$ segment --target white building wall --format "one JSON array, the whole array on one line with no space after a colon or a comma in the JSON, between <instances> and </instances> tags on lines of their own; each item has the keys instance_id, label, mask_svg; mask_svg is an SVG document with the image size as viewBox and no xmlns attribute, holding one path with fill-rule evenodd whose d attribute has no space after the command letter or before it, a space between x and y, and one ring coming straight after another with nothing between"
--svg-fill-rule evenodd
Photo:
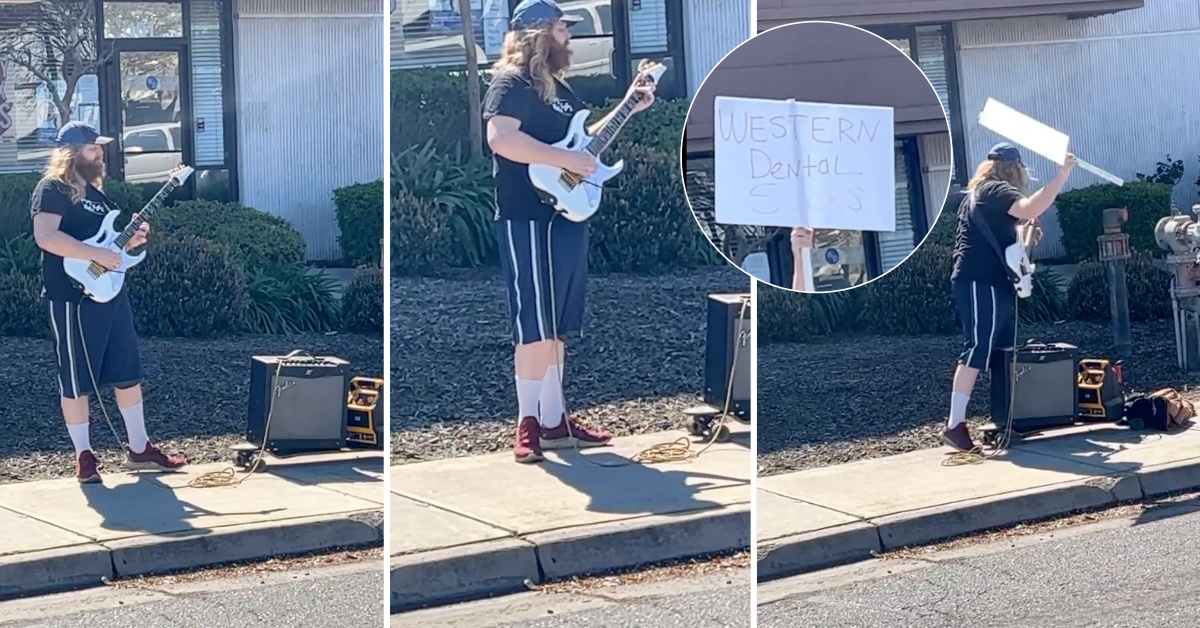
<instances>
[{"instance_id":1,"label":"white building wall","mask_svg":"<svg viewBox=\"0 0 1200 628\"><path fill-rule=\"evenodd\" d=\"M683 5L685 51L687 67L686 73L689 90L688 98L694 97L709 72L731 51L751 36L750 20L751 14L750 3L743 0L687 0Z\"/></svg>"},{"instance_id":2,"label":"white building wall","mask_svg":"<svg viewBox=\"0 0 1200 628\"><path fill-rule=\"evenodd\" d=\"M990 96L1070 135L1073 153L1130 181L1137 172L1148 173L1168 154L1185 162L1186 174L1174 192L1174 202L1189 208L1197 199L1195 181L1200 172L1200 134L1200 84L1195 79L1196 50L1200 49L1200 3L1193 0L1146 0L1145 8L1077 21L1062 17L964 22L955 25L968 171L1000 137L978 125L977 114ZM1062 254L1057 221L1052 209L1043 224L1045 239L1034 255L1042 259ZM1043 182L1053 176L1056 165L1032 154L1025 159ZM1090 173L1076 169L1067 185L1067 189L1103 182Z\"/></svg>"},{"instance_id":3,"label":"white building wall","mask_svg":"<svg viewBox=\"0 0 1200 628\"><path fill-rule=\"evenodd\" d=\"M935 223L939 216L947 194L953 172L953 154L951 137L949 133L921 135L919 142L925 207L930 228Z\"/></svg>"},{"instance_id":4,"label":"white building wall","mask_svg":"<svg viewBox=\"0 0 1200 628\"><path fill-rule=\"evenodd\" d=\"M330 260L340 258L333 189L382 179L384 164L384 63L383 40L386 24L379 0L237 0L235 7L235 53L241 203L289 220L304 235L309 260Z\"/></svg>"}]
</instances>

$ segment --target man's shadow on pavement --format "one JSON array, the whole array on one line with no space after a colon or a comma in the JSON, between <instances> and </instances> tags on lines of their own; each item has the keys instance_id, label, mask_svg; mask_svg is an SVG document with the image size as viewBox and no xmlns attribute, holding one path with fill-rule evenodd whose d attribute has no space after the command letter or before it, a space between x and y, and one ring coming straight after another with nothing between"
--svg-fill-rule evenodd
<instances>
[{"instance_id":1,"label":"man's shadow on pavement","mask_svg":"<svg viewBox=\"0 0 1200 628\"><path fill-rule=\"evenodd\" d=\"M105 530L129 532L140 534L176 534L183 533L189 536L203 536L211 533L212 529L194 526L191 520L204 516L211 517L220 517L268 514L282 509L245 512L218 512L202 508L179 498L176 489L161 482L157 473L136 472L134 482L124 482L107 485L102 483L81 485L81 490L89 507L102 517L101 526ZM222 490L216 488L203 490Z\"/></svg>"},{"instance_id":2,"label":"man's shadow on pavement","mask_svg":"<svg viewBox=\"0 0 1200 628\"><path fill-rule=\"evenodd\" d=\"M566 485L589 497L588 511L615 514L685 515L697 511L722 507L726 504L700 498L704 492L732 486L744 486L749 497L750 481L746 479L696 471L688 468L693 461L642 464L603 447L579 452L573 449L558 450L561 461L548 458L535 466ZM731 450L710 451L700 455L731 456ZM749 438L749 434L733 434L734 438ZM693 442L693 450L704 446Z\"/></svg>"}]
</instances>

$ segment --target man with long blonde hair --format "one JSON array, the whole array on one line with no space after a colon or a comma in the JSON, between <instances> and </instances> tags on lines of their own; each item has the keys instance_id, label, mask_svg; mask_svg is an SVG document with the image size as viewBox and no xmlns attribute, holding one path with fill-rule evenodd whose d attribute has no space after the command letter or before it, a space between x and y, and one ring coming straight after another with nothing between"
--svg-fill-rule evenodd
<instances>
[{"instance_id":1,"label":"man with long blonde hair","mask_svg":"<svg viewBox=\"0 0 1200 628\"><path fill-rule=\"evenodd\" d=\"M587 153L556 148L551 145L566 136L573 114L586 107L564 80L571 61L569 24L579 21L550 0L525 0L514 8L500 58L494 65L495 72L484 99L483 113L488 143L493 152L497 210L495 226L515 345L515 369L519 413L514 455L517 462L530 463L543 460L543 449L607 445L612 435L566 416L562 385L565 337L582 334L587 277L588 226L563 219L552 206L545 203L530 180L527 164L549 164L586 177L597 171L595 158ZM652 87L633 86L640 98L634 112L648 108L653 102ZM591 134L608 121L607 117L591 125Z\"/></svg>"},{"instance_id":2,"label":"man with long blonde hair","mask_svg":"<svg viewBox=\"0 0 1200 628\"><path fill-rule=\"evenodd\" d=\"M112 272L121 272L122 257L114 251L82 243L98 233L106 215L117 208L101 190L105 171L103 145L111 141L82 122L70 122L60 130L45 174L33 193L30 201L35 241L42 250L44 293L56 342L61 409L76 452L76 478L82 483L100 482L99 465L90 445L88 396L100 386L112 386L127 431L126 466L133 469L175 471L187 463L182 457L162 453L147 437L143 413L140 352L129 295L124 290L114 299L104 304L90 300L64 271L63 258L91 260ZM128 244L127 251L144 245L150 228L145 222Z\"/></svg>"},{"instance_id":3,"label":"man with long blonde hair","mask_svg":"<svg viewBox=\"0 0 1200 628\"><path fill-rule=\"evenodd\" d=\"M979 372L988 372L999 352L1016 344L1016 290L1003 260L982 229L988 229L1001 250L1017 242L1017 226L1020 222L1036 220L1048 209L1064 185L1075 163L1074 155L1068 154L1056 176L1045 186L1026 198L1029 176L1018 149L1005 141L992 147L986 160L979 165L967 186L965 198L960 205L951 279L951 289L964 337L964 347L954 375L950 414L941 438L946 445L963 452L976 450L979 446L972 438L965 422L968 404Z\"/></svg>"}]
</instances>

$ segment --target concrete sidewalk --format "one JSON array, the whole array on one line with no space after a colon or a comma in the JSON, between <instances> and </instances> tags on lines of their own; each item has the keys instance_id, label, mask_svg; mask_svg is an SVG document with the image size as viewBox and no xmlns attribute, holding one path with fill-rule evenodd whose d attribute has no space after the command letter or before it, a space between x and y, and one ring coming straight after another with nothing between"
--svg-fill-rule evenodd
<instances>
[{"instance_id":1,"label":"concrete sidewalk","mask_svg":"<svg viewBox=\"0 0 1200 628\"><path fill-rule=\"evenodd\" d=\"M103 484L80 485L74 478L0 485L0 598L27 596L101 584L103 580L203 567L232 562L383 542L383 456L377 452L332 454L282 460L268 457L268 465L235 487L187 488L188 481L204 473L226 469L228 465L197 465L177 474L131 474L113 470L103 476Z\"/></svg>"},{"instance_id":2,"label":"concrete sidewalk","mask_svg":"<svg viewBox=\"0 0 1200 628\"><path fill-rule=\"evenodd\" d=\"M734 425L732 441L714 446L693 461L647 465L635 464L604 468L588 463L619 465L646 448L686 436L682 431L614 439L613 447L548 453L546 461L535 465L517 465L509 453L395 466L391 468L389 537L392 606L397 610L521 590L532 583L749 547L752 460L748 427ZM693 450L704 446L693 439Z\"/></svg>"},{"instance_id":3,"label":"concrete sidewalk","mask_svg":"<svg viewBox=\"0 0 1200 628\"><path fill-rule=\"evenodd\" d=\"M1136 432L1111 425L1096 425L1049 433L1017 443L1000 456L975 465L943 466L950 450L942 448L762 478L757 483L757 572L760 580L806 572L869 558L872 553L946 539L959 535L1200 486L1200 429L1194 427L1174 433Z\"/></svg>"}]
</instances>

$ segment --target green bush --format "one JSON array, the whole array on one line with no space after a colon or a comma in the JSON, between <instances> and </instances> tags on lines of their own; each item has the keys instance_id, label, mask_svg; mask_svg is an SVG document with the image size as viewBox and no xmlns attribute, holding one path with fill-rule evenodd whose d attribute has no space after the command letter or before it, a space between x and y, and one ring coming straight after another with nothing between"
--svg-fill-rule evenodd
<instances>
[{"instance_id":1,"label":"green bush","mask_svg":"<svg viewBox=\"0 0 1200 628\"><path fill-rule=\"evenodd\" d=\"M760 340L765 343L803 342L813 338L858 330L863 306L864 290L849 290L831 293L807 294L772 287L760 282L758 293L758 309Z\"/></svg>"},{"instance_id":2,"label":"green bush","mask_svg":"<svg viewBox=\"0 0 1200 628\"><path fill-rule=\"evenodd\" d=\"M452 151L463 139L470 123L467 90L467 77L464 71L438 68L393 71L391 78L391 129L390 142L392 147L405 147L423 144L428 141L439 152ZM481 96L486 90L486 82L481 80Z\"/></svg>"},{"instance_id":3,"label":"green bush","mask_svg":"<svg viewBox=\"0 0 1200 628\"><path fill-rule=\"evenodd\" d=\"M140 211L149 200L161 189L162 185L158 183L144 184L130 184L117 180L109 180L104 183L103 191L108 198L118 205L121 210L128 213L121 217L127 218L133 213Z\"/></svg>"},{"instance_id":4,"label":"green bush","mask_svg":"<svg viewBox=\"0 0 1200 628\"><path fill-rule=\"evenodd\" d=\"M333 191L339 230L338 242L344 255L354 266L380 266L382 259L382 246L384 213L383 184L382 179L372 183L357 184L340 188Z\"/></svg>"},{"instance_id":5,"label":"green bush","mask_svg":"<svg viewBox=\"0 0 1200 628\"><path fill-rule=\"evenodd\" d=\"M342 298L341 310L343 331L359 333L383 333L383 274L378 272L369 271L358 274L347 288Z\"/></svg>"},{"instance_id":6,"label":"green bush","mask_svg":"<svg viewBox=\"0 0 1200 628\"><path fill-rule=\"evenodd\" d=\"M1130 320L1136 322L1151 321L1172 318L1172 309L1170 294L1171 274L1159 265L1153 257L1144 253L1135 253L1128 263L1126 270ZM1077 320L1106 321L1111 320L1107 272L1103 264L1096 262L1085 262L1080 264L1070 284L1068 295L1071 317Z\"/></svg>"},{"instance_id":7,"label":"green bush","mask_svg":"<svg viewBox=\"0 0 1200 628\"><path fill-rule=\"evenodd\" d=\"M1056 322L1064 320L1068 317L1070 312L1062 276L1050 272L1046 269L1039 269L1034 275L1031 295L1027 298L1019 300L1018 307L1018 313L1023 323Z\"/></svg>"},{"instance_id":8,"label":"green bush","mask_svg":"<svg viewBox=\"0 0 1200 628\"><path fill-rule=\"evenodd\" d=\"M32 234L32 224L30 216L30 204L32 192L41 178L41 174L35 173L17 174L0 175L0 239L7 240L19 235Z\"/></svg>"},{"instance_id":9,"label":"green bush","mask_svg":"<svg viewBox=\"0 0 1200 628\"><path fill-rule=\"evenodd\" d=\"M225 248L194 236L173 237L160 234L150 240L147 258L129 274L129 291L133 300L137 329L141 335L164 337L211 337L240 331L247 307L245 273L240 264L233 260Z\"/></svg>"},{"instance_id":10,"label":"green bush","mask_svg":"<svg viewBox=\"0 0 1200 628\"><path fill-rule=\"evenodd\" d=\"M623 146L638 145L647 147L670 156L678 162L684 125L691 101L687 99L657 100L650 109L634 115L622 129L614 143L614 148L618 150ZM619 104L619 100L611 100L605 103L603 113L610 111Z\"/></svg>"},{"instance_id":11,"label":"green bush","mask_svg":"<svg viewBox=\"0 0 1200 628\"><path fill-rule=\"evenodd\" d=\"M1158 220L1170 214L1171 200L1171 189L1167 184L1152 182L1131 182L1121 186L1110 184L1099 184L1073 190L1060 194L1056 202L1059 223L1062 229L1062 242L1069 255L1078 260L1094 258L1097 253L1097 237L1103 233L1102 213L1105 209L1126 207L1129 211L1129 221L1122 230L1130 236L1129 243L1133 250L1159 254L1159 248L1155 243L1153 230Z\"/></svg>"},{"instance_id":12,"label":"green bush","mask_svg":"<svg viewBox=\"0 0 1200 628\"><path fill-rule=\"evenodd\" d=\"M0 240L0 273L17 273L29 275L41 275L41 250L31 234L20 234L4 240Z\"/></svg>"},{"instance_id":13,"label":"green bush","mask_svg":"<svg viewBox=\"0 0 1200 628\"><path fill-rule=\"evenodd\" d=\"M896 335L947 334L958 329L949 282L952 266L952 249L948 246L925 244L894 270L859 289L866 291L866 305L863 312L863 321L868 328L881 334Z\"/></svg>"},{"instance_id":14,"label":"green bush","mask_svg":"<svg viewBox=\"0 0 1200 628\"><path fill-rule=\"evenodd\" d=\"M419 199L406 190L399 190L393 197L391 213L391 244L389 258L393 276L419 276L441 274L460 261L454 250L455 236L451 225L455 217L452 209L441 203Z\"/></svg>"},{"instance_id":15,"label":"green bush","mask_svg":"<svg viewBox=\"0 0 1200 628\"><path fill-rule=\"evenodd\" d=\"M642 146L627 146L615 156L626 160L625 171L606 186L599 211L591 221L589 267L598 272L629 272L648 273L723 263L723 259L697 226L686 200L676 158Z\"/></svg>"},{"instance_id":16,"label":"green bush","mask_svg":"<svg viewBox=\"0 0 1200 628\"><path fill-rule=\"evenodd\" d=\"M305 246L302 236L286 220L240 204L193 200L177 203L156 213L151 221L157 233L164 233L179 237L198 237L223 246L228 249L231 260L248 269L299 263L305 260Z\"/></svg>"},{"instance_id":17,"label":"green bush","mask_svg":"<svg viewBox=\"0 0 1200 628\"><path fill-rule=\"evenodd\" d=\"M963 189L958 186L951 186L940 213L923 245L939 245L953 247L958 227L958 211L963 195Z\"/></svg>"},{"instance_id":18,"label":"green bush","mask_svg":"<svg viewBox=\"0 0 1200 628\"><path fill-rule=\"evenodd\" d=\"M0 269L0 336L36 337L41 338L49 337L50 329L44 303L41 297L42 285L40 276Z\"/></svg>"},{"instance_id":19,"label":"green bush","mask_svg":"<svg viewBox=\"0 0 1200 628\"><path fill-rule=\"evenodd\" d=\"M250 333L275 334L290 334L310 332L322 332L335 329L339 311L339 305L334 293L336 285L328 276L301 263L289 264L250 269L247 274L246 292L249 303L243 328Z\"/></svg>"},{"instance_id":20,"label":"green bush","mask_svg":"<svg viewBox=\"0 0 1200 628\"><path fill-rule=\"evenodd\" d=\"M421 146L414 146L401 150L392 156L392 193L394 198L402 192L421 203L437 205L448 209L451 215L446 226L451 231L452 237L448 244L453 266L476 267L494 263L496 259L496 243L492 232L495 215L493 185L490 164L485 160L470 160L458 152L442 153L430 141ZM392 248L392 256L404 251Z\"/></svg>"}]
</instances>

